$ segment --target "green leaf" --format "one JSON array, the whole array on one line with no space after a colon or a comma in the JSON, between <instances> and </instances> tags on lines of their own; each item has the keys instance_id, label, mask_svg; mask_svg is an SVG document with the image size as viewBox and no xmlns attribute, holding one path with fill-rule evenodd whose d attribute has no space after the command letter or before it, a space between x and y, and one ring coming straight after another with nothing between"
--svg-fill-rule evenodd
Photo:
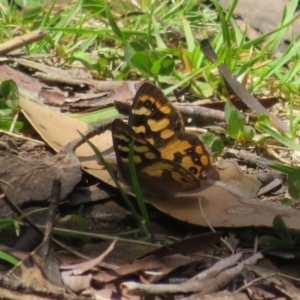
<instances>
[{"instance_id":1,"label":"green leaf","mask_svg":"<svg viewBox=\"0 0 300 300\"><path fill-rule=\"evenodd\" d=\"M159 74L162 75L169 75L172 71L174 68L174 64L175 66L174 60L170 57L168 56L164 58L161 61L161 69Z\"/></svg>"},{"instance_id":2,"label":"green leaf","mask_svg":"<svg viewBox=\"0 0 300 300\"><path fill-rule=\"evenodd\" d=\"M33 4L31 5L26 5L23 10L23 19L26 23L34 21L37 17L43 13L43 9L41 5L37 4Z\"/></svg>"},{"instance_id":3,"label":"green leaf","mask_svg":"<svg viewBox=\"0 0 300 300\"><path fill-rule=\"evenodd\" d=\"M250 141L253 140L253 139L255 135L255 131L253 127L249 126L244 126L244 135L245 139Z\"/></svg>"},{"instance_id":4,"label":"green leaf","mask_svg":"<svg viewBox=\"0 0 300 300\"><path fill-rule=\"evenodd\" d=\"M286 206L291 206L292 204L292 200L289 198L285 198L281 200L281 204L285 205Z\"/></svg>"},{"instance_id":5,"label":"green leaf","mask_svg":"<svg viewBox=\"0 0 300 300\"><path fill-rule=\"evenodd\" d=\"M0 93L2 96L7 106L14 110L18 111L19 95L18 87L16 84L13 80L6 80L2 82L0 86Z\"/></svg>"},{"instance_id":6,"label":"green leaf","mask_svg":"<svg viewBox=\"0 0 300 300\"><path fill-rule=\"evenodd\" d=\"M58 57L66 59L68 56L63 46L58 44L55 46L56 52Z\"/></svg>"},{"instance_id":7,"label":"green leaf","mask_svg":"<svg viewBox=\"0 0 300 300\"><path fill-rule=\"evenodd\" d=\"M215 136L213 133L208 132L206 133L205 133L201 135L201 139L206 145L211 146L213 143L216 137Z\"/></svg>"},{"instance_id":8,"label":"green leaf","mask_svg":"<svg viewBox=\"0 0 300 300\"><path fill-rule=\"evenodd\" d=\"M160 73L161 65L161 60L158 60L154 62L151 68L151 73L157 75Z\"/></svg>"},{"instance_id":9,"label":"green leaf","mask_svg":"<svg viewBox=\"0 0 300 300\"><path fill-rule=\"evenodd\" d=\"M193 93L194 93L202 98L206 98L210 97L214 94L214 90L210 84L203 82L198 82L194 80L193 79L191 89Z\"/></svg>"},{"instance_id":10,"label":"green leaf","mask_svg":"<svg viewBox=\"0 0 300 300\"><path fill-rule=\"evenodd\" d=\"M299 200L300 198L300 189L296 186L292 184L290 185L289 186L288 191L289 193L294 199Z\"/></svg>"},{"instance_id":11,"label":"green leaf","mask_svg":"<svg viewBox=\"0 0 300 300\"><path fill-rule=\"evenodd\" d=\"M199 68L199 67L204 56L201 52L200 47L198 44L197 46L195 46L193 51L192 54L191 61L191 65L193 69L198 68Z\"/></svg>"},{"instance_id":12,"label":"green leaf","mask_svg":"<svg viewBox=\"0 0 300 300\"><path fill-rule=\"evenodd\" d=\"M228 132L231 137L235 139L239 138L241 137L241 133L244 132L245 121L244 117L238 110L234 108L230 102L227 102L225 106L225 118L227 119L229 113L228 126Z\"/></svg>"},{"instance_id":13,"label":"green leaf","mask_svg":"<svg viewBox=\"0 0 300 300\"><path fill-rule=\"evenodd\" d=\"M220 138L216 138L213 143L211 149L212 155L214 159L215 159L221 155L224 150L224 143Z\"/></svg>"},{"instance_id":14,"label":"green leaf","mask_svg":"<svg viewBox=\"0 0 300 300\"><path fill-rule=\"evenodd\" d=\"M143 44L139 42L133 42L125 46L124 55L125 59L127 63L131 68L135 68L136 67L131 61L132 58L134 54L139 53L143 53L145 56L149 49ZM148 56L147 59L148 61Z\"/></svg>"},{"instance_id":15,"label":"green leaf","mask_svg":"<svg viewBox=\"0 0 300 300\"><path fill-rule=\"evenodd\" d=\"M277 215L273 220L273 229L276 235L281 239L290 239L290 235L289 234L286 226L281 216Z\"/></svg>"},{"instance_id":16,"label":"green leaf","mask_svg":"<svg viewBox=\"0 0 300 300\"><path fill-rule=\"evenodd\" d=\"M98 61L97 58L93 57L89 54L88 53L78 52L72 56L72 59L74 59L82 62L87 69L91 70L93 65L97 64Z\"/></svg>"},{"instance_id":17,"label":"green leaf","mask_svg":"<svg viewBox=\"0 0 300 300\"><path fill-rule=\"evenodd\" d=\"M229 102L228 101L225 105L225 112L224 110L225 116L225 120L228 125L230 118L230 117L234 109L233 105Z\"/></svg>"},{"instance_id":18,"label":"green leaf","mask_svg":"<svg viewBox=\"0 0 300 300\"><path fill-rule=\"evenodd\" d=\"M296 170L290 174L288 176L289 182L295 186L300 190L300 170L298 169Z\"/></svg>"},{"instance_id":19,"label":"green leaf","mask_svg":"<svg viewBox=\"0 0 300 300\"><path fill-rule=\"evenodd\" d=\"M165 58L158 60L155 61L152 66L151 69L152 74L158 75L158 74L163 76L164 75L169 75L172 71L174 67L174 61L173 59L169 57L165 57Z\"/></svg>"},{"instance_id":20,"label":"green leaf","mask_svg":"<svg viewBox=\"0 0 300 300\"><path fill-rule=\"evenodd\" d=\"M284 240L283 240L268 236L262 236L258 238L258 243L260 247L276 249L289 249L293 247L295 243L291 240L290 239Z\"/></svg>"},{"instance_id":21,"label":"green leaf","mask_svg":"<svg viewBox=\"0 0 300 300\"><path fill-rule=\"evenodd\" d=\"M152 64L150 60L148 55L144 53L140 52L137 52L133 54L130 60L131 64L142 73L147 76L151 76L151 70Z\"/></svg>"}]
</instances>

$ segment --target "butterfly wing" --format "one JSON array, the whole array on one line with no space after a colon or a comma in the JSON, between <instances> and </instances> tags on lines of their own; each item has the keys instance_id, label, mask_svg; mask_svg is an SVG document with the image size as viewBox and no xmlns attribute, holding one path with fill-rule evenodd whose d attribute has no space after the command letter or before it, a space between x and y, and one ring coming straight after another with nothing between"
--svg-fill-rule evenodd
<instances>
[{"instance_id":1,"label":"butterfly wing","mask_svg":"<svg viewBox=\"0 0 300 300\"><path fill-rule=\"evenodd\" d=\"M134 141L134 161L139 182L143 190L156 194L172 194L182 192L186 192L194 190L200 187L200 182L191 172L184 168L178 163L162 158L160 152L151 144L134 132L134 130L122 121L117 119L112 122L112 135L114 148L120 173L125 182L130 186L129 161L129 144Z\"/></svg>"},{"instance_id":2,"label":"butterfly wing","mask_svg":"<svg viewBox=\"0 0 300 300\"><path fill-rule=\"evenodd\" d=\"M160 152L153 146L134 132L132 128L119 119L115 119L112 124L112 132L113 144L116 155L117 162L120 172L122 176L126 181L130 181L129 168L129 159L130 143L134 141L134 162L136 167L137 173L143 164L149 165L161 158Z\"/></svg>"},{"instance_id":3,"label":"butterfly wing","mask_svg":"<svg viewBox=\"0 0 300 300\"><path fill-rule=\"evenodd\" d=\"M184 123L181 115L173 106L164 95L161 90L149 82L145 82L139 89L133 101L132 110L130 115L128 124L132 127L135 132L157 148L161 153L162 158L174 161L183 167L188 170L198 178L204 178L206 175L211 165L209 153L200 139L196 135L185 132Z\"/></svg>"},{"instance_id":4,"label":"butterfly wing","mask_svg":"<svg viewBox=\"0 0 300 300\"><path fill-rule=\"evenodd\" d=\"M210 157L209 153L203 144L199 139L197 135L191 133L183 132L179 132L176 136L176 138L172 140L167 144L163 148L159 149L162 157L166 159L171 160L179 164L183 167L188 170L198 178L205 178L211 166Z\"/></svg>"},{"instance_id":5,"label":"butterfly wing","mask_svg":"<svg viewBox=\"0 0 300 300\"><path fill-rule=\"evenodd\" d=\"M164 95L161 90L149 82L145 82L138 90L134 98L131 113L129 117L128 125L133 128L134 131L142 137L146 139L150 144L155 145L155 147L159 149L165 145L168 141L172 140L177 132L184 130L184 123L180 114L172 105Z\"/></svg>"}]
</instances>

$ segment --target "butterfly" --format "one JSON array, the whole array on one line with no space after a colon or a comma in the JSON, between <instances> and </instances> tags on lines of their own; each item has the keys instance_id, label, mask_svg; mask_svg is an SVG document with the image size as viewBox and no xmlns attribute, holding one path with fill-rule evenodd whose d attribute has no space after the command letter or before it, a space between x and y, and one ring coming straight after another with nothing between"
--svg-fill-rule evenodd
<instances>
[{"instance_id":1,"label":"butterfly","mask_svg":"<svg viewBox=\"0 0 300 300\"><path fill-rule=\"evenodd\" d=\"M130 185L129 162L129 154L130 144L134 142L133 151L134 162L138 179L141 187L151 193L160 194L172 194L189 192L200 188L200 180L204 179L211 166L210 156L202 141L194 134L185 131L184 122L182 116L174 107L164 95L162 91L150 82L144 82L138 90L134 98L128 122L128 125L119 119L115 119L112 124L112 135L114 148L119 171L121 176L126 183Z\"/></svg>"}]
</instances>

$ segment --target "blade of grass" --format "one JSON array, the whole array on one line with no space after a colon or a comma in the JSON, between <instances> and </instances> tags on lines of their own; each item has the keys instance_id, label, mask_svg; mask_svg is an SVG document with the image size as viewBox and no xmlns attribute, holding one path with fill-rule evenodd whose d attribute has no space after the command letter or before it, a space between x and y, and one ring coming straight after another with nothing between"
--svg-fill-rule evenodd
<instances>
[{"instance_id":1,"label":"blade of grass","mask_svg":"<svg viewBox=\"0 0 300 300\"><path fill-rule=\"evenodd\" d=\"M185 36L188 48L188 51L192 53L195 47L194 37L189 23L185 17L183 15L182 17L182 21L185 34Z\"/></svg>"},{"instance_id":2,"label":"blade of grass","mask_svg":"<svg viewBox=\"0 0 300 300\"><path fill-rule=\"evenodd\" d=\"M159 27L156 21L155 22L155 18L153 16L152 22L154 30L154 34L156 41L157 47L160 49L164 49L168 48L164 42L160 34Z\"/></svg>"},{"instance_id":3,"label":"blade of grass","mask_svg":"<svg viewBox=\"0 0 300 300\"><path fill-rule=\"evenodd\" d=\"M154 12L155 8L154 10L155 5L154 4L151 8L149 13L148 16L147 37L148 44L149 44L152 49L152 23Z\"/></svg>"},{"instance_id":4,"label":"blade of grass","mask_svg":"<svg viewBox=\"0 0 300 300\"><path fill-rule=\"evenodd\" d=\"M83 139L92 149L101 163L107 171L111 177L120 193L121 193L122 197L126 203L135 218L138 223L141 230L142 231L144 231L143 225L141 221L141 218L134 207L123 188L121 186L113 171L112 171L110 166L105 160L98 148L91 142L81 133L79 132L80 135Z\"/></svg>"},{"instance_id":5,"label":"blade of grass","mask_svg":"<svg viewBox=\"0 0 300 300\"><path fill-rule=\"evenodd\" d=\"M109 1L106 1L106 6L105 4L106 11L106 15L108 19L110 25L113 31L119 40L123 45L127 45L128 43L127 39L125 37L119 28L114 18L111 13L109 6Z\"/></svg>"},{"instance_id":6,"label":"blade of grass","mask_svg":"<svg viewBox=\"0 0 300 300\"><path fill-rule=\"evenodd\" d=\"M136 197L137 202L141 213L146 223L146 227L150 233L152 241L154 238L150 220L147 209L144 199L142 191L140 186L139 183L136 171L134 157L134 140L130 143L129 152L129 168L131 180L132 188Z\"/></svg>"},{"instance_id":7,"label":"blade of grass","mask_svg":"<svg viewBox=\"0 0 300 300\"><path fill-rule=\"evenodd\" d=\"M255 128L261 132L264 132L268 134L274 138L277 141L283 145L287 147L296 151L300 151L300 145L297 144L292 141L286 137L285 137L282 135L277 131L266 125L262 123L257 123L255 126Z\"/></svg>"},{"instance_id":8,"label":"blade of grass","mask_svg":"<svg viewBox=\"0 0 300 300\"><path fill-rule=\"evenodd\" d=\"M262 84L264 80L272 75L277 71L293 57L296 53L296 51L294 47L294 44L290 44L286 51L285 52L282 56L271 63L269 65L268 71L262 76L254 83L253 88L257 88L256 89Z\"/></svg>"},{"instance_id":9,"label":"blade of grass","mask_svg":"<svg viewBox=\"0 0 300 300\"><path fill-rule=\"evenodd\" d=\"M120 116L119 112L114 108L116 107L107 107L109 108L104 108L100 110L95 111L83 114L78 114L72 113L74 114L68 114L68 116L79 119L80 120L88 124L98 124L104 121L112 118L116 118Z\"/></svg>"},{"instance_id":10,"label":"blade of grass","mask_svg":"<svg viewBox=\"0 0 300 300\"><path fill-rule=\"evenodd\" d=\"M270 39L274 38L271 44L269 45L268 50L270 52L275 52L278 48L279 46L282 42L287 28L283 26L290 21L293 17L297 8L298 4L298 0L291 0L289 4L288 5L284 7L284 9L280 25L279 24L280 31L274 35L271 36Z\"/></svg>"},{"instance_id":11,"label":"blade of grass","mask_svg":"<svg viewBox=\"0 0 300 300\"><path fill-rule=\"evenodd\" d=\"M258 45L265 41L267 38L268 37L274 35L272 34L276 34L279 32L283 29L286 28L291 25L297 20L299 19L299 17L297 14L295 17L281 27L275 29L271 31L261 35L256 38L257 39L250 40L244 44L245 48L247 48L253 46Z\"/></svg>"},{"instance_id":12,"label":"blade of grass","mask_svg":"<svg viewBox=\"0 0 300 300\"><path fill-rule=\"evenodd\" d=\"M20 262L17 259L5 252L0 250L0 259L4 260L8 262L13 265L16 265Z\"/></svg>"}]
</instances>

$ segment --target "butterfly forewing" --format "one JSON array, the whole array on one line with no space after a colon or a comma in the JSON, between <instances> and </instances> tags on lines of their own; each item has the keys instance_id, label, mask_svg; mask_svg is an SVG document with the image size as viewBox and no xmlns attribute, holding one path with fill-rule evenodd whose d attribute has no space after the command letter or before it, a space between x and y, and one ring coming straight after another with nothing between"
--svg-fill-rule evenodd
<instances>
[{"instance_id":1,"label":"butterfly forewing","mask_svg":"<svg viewBox=\"0 0 300 300\"><path fill-rule=\"evenodd\" d=\"M153 145L158 149L164 146L169 141L173 139L176 132L184 130L184 124L181 116L178 111L174 109L172 105L160 90L151 83L145 82L139 89L133 101L132 110L129 119L128 125L133 128L134 131Z\"/></svg>"}]
</instances>

